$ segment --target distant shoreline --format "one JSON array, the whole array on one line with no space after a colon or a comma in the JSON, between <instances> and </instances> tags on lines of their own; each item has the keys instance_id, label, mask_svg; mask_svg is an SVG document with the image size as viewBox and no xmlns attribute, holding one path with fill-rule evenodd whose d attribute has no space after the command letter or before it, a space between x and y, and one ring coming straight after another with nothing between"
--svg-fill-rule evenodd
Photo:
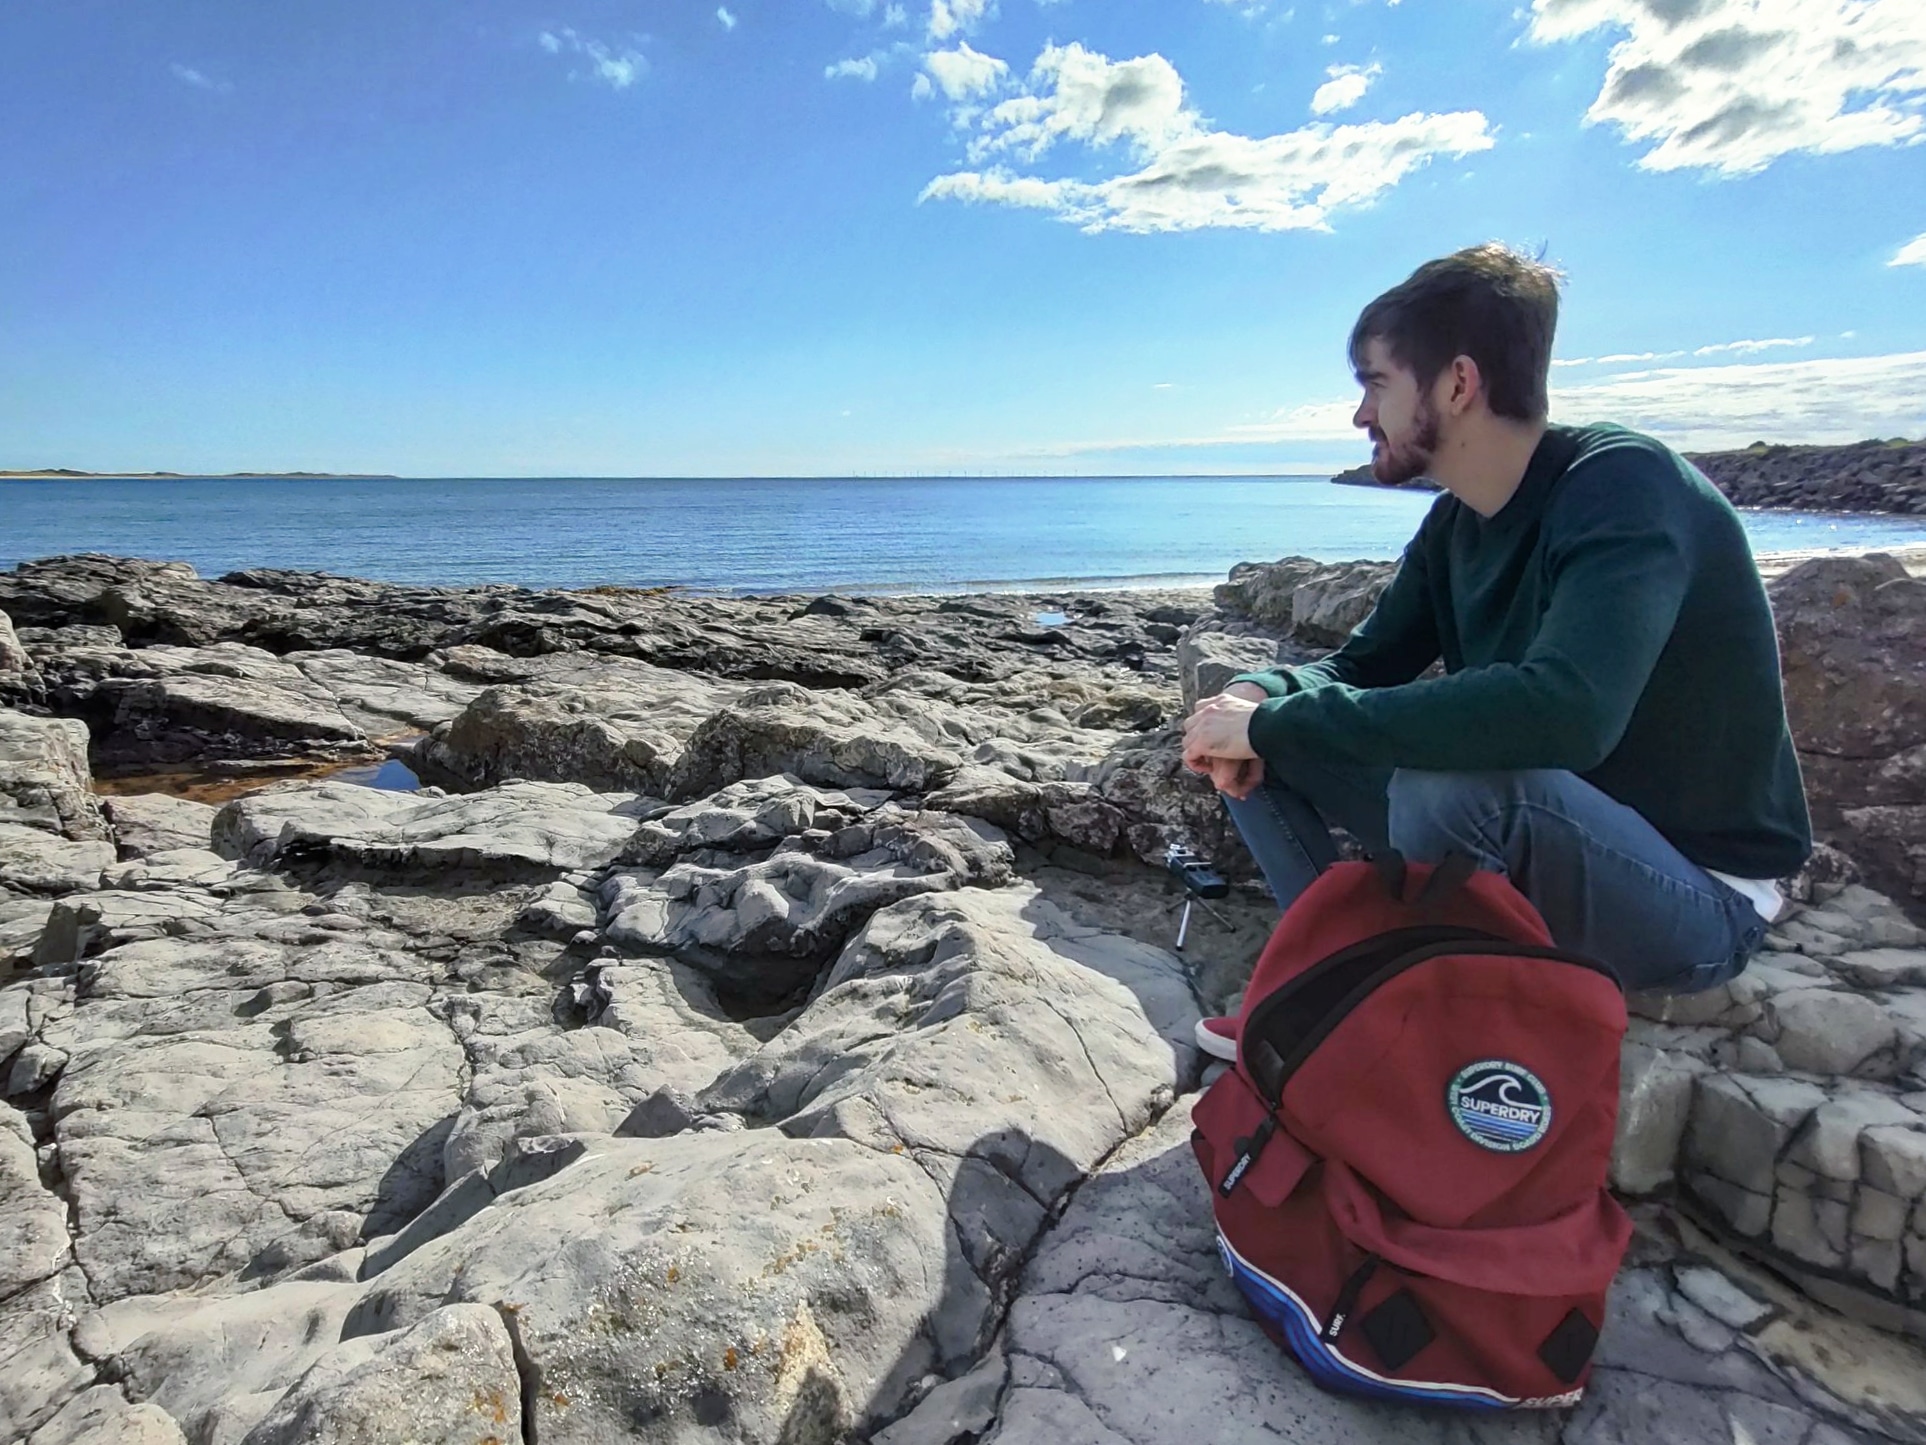
<instances>
[{"instance_id":1,"label":"distant shoreline","mask_svg":"<svg viewBox=\"0 0 1926 1445\"><path fill-rule=\"evenodd\" d=\"M396 474L345 474L326 472L234 472L215 474L170 472L166 471L96 473L68 469L0 470L0 480L48 480L63 481L118 480L263 480L286 479L313 480L403 480Z\"/></svg>"},{"instance_id":2,"label":"distant shoreline","mask_svg":"<svg viewBox=\"0 0 1926 1445\"><path fill-rule=\"evenodd\" d=\"M128 472L98 473L56 469L0 471L0 480L68 481L333 480L387 480L425 483L476 482L945 482L1045 481L1052 482L1265 481L1324 482L1331 476L1327 467L1296 471L1215 473L1185 472L1163 474L1007 473L892 473L689 476L673 474L602 475L427 476L309 472L236 472L213 474L164 472Z\"/></svg>"}]
</instances>

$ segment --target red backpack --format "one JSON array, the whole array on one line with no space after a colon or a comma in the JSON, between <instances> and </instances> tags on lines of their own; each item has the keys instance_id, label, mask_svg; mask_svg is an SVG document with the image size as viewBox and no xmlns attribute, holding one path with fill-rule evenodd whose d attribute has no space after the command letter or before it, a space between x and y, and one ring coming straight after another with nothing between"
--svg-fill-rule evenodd
<instances>
[{"instance_id":1,"label":"red backpack","mask_svg":"<svg viewBox=\"0 0 1926 1445\"><path fill-rule=\"evenodd\" d=\"M1211 1190L1222 1258L1264 1327L1322 1387L1387 1399L1482 1408L1561 1407L1577 1401L1588 1374L1609 1287L1630 1237L1630 1220L1604 1187L1617 1115L1619 1051L1627 1017L1619 984L1602 965L1554 947L1540 915L1504 878L1455 857L1432 869L1391 859L1334 865L1291 905L1256 965L1239 1019L1238 1060L1195 1105L1192 1143Z\"/></svg>"}]
</instances>

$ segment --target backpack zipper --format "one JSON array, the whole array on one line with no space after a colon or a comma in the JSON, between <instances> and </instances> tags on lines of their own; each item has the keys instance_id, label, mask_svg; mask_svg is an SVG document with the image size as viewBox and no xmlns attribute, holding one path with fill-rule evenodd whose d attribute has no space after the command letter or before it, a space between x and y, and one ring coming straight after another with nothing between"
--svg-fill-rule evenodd
<instances>
[{"instance_id":1,"label":"backpack zipper","mask_svg":"<svg viewBox=\"0 0 1926 1445\"><path fill-rule=\"evenodd\" d=\"M1346 976L1361 971L1368 977L1379 971L1385 964L1427 945L1454 942L1502 943L1498 936L1478 929L1451 925L1418 925L1373 935L1323 958L1270 993L1254 1007L1240 1033L1246 1071L1264 1100L1275 1108L1292 1067L1268 1036L1273 1018L1301 1004L1305 994L1314 995L1309 1007L1313 1015L1303 1027L1313 1030L1321 1017L1351 993ZM1328 1004L1315 995L1327 992L1335 995ZM1294 1055L1295 1047L1286 1047Z\"/></svg>"},{"instance_id":2,"label":"backpack zipper","mask_svg":"<svg viewBox=\"0 0 1926 1445\"><path fill-rule=\"evenodd\" d=\"M1406 950L1380 962L1355 984L1353 988L1301 1033L1288 1053L1279 1056L1275 1098L1265 1099L1274 1108L1280 1104L1283 1088L1311 1054L1370 994L1406 971L1432 958L1460 953L1507 957L1528 957L1580 967L1604 976L1622 989L1617 978L1605 965L1586 956L1548 946L1495 939L1439 941Z\"/></svg>"}]
</instances>

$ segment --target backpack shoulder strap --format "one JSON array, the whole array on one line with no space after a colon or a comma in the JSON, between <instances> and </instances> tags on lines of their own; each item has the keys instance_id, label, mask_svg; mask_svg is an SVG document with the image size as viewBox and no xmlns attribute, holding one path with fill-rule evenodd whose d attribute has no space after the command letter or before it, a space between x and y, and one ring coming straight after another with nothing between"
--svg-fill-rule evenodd
<instances>
[{"instance_id":1,"label":"backpack shoulder strap","mask_svg":"<svg viewBox=\"0 0 1926 1445\"><path fill-rule=\"evenodd\" d=\"M1412 905L1419 910L1429 910L1442 904L1463 887L1479 869L1479 861L1469 854L1453 849L1430 872ZM1404 904L1409 871L1408 864L1402 853L1393 848L1371 856L1371 865L1394 900Z\"/></svg>"}]
</instances>

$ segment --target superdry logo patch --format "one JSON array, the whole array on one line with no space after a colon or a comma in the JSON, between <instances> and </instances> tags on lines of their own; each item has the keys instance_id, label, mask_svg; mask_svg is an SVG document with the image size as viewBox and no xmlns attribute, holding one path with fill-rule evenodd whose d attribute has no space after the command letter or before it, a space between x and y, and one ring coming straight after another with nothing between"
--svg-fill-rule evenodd
<instances>
[{"instance_id":1,"label":"superdry logo patch","mask_svg":"<svg viewBox=\"0 0 1926 1445\"><path fill-rule=\"evenodd\" d=\"M1447 1090L1447 1107L1454 1124L1471 1142L1494 1152L1511 1153L1530 1149L1546 1136L1553 1116L1549 1093L1539 1078L1519 1064L1502 1060L1484 1060L1465 1066L1453 1078Z\"/></svg>"}]
</instances>

